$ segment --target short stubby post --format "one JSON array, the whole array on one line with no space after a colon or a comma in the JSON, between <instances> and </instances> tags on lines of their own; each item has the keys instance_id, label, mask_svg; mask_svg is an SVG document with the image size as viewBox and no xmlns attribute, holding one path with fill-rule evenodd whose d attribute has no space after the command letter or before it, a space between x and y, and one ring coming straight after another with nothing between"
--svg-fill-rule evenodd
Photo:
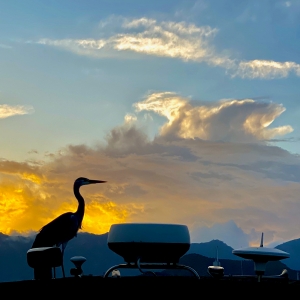
<instances>
[{"instance_id":1,"label":"short stubby post","mask_svg":"<svg viewBox=\"0 0 300 300\"><path fill-rule=\"evenodd\" d=\"M86 260L86 258L82 256L75 256L70 259L70 260L75 266L75 268L72 268L69 273L77 278L81 277L82 273L83 275L82 265Z\"/></svg>"},{"instance_id":2,"label":"short stubby post","mask_svg":"<svg viewBox=\"0 0 300 300\"><path fill-rule=\"evenodd\" d=\"M30 267L34 269L34 279L38 280L39 279L52 279L53 277L52 272L52 268L59 267L57 266L62 266L62 254L60 248L56 247L42 247L40 248L32 248L27 251L27 262Z\"/></svg>"}]
</instances>

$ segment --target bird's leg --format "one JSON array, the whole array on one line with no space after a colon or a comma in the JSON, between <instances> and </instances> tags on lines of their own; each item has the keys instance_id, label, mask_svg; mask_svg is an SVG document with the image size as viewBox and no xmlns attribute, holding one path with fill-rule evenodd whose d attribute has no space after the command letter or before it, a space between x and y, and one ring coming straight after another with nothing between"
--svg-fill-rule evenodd
<instances>
[{"instance_id":1,"label":"bird's leg","mask_svg":"<svg viewBox=\"0 0 300 300\"><path fill-rule=\"evenodd\" d=\"M64 248L62 248L62 268L63 278L65 278L64 263Z\"/></svg>"},{"instance_id":2,"label":"bird's leg","mask_svg":"<svg viewBox=\"0 0 300 300\"><path fill-rule=\"evenodd\" d=\"M62 268L63 278L65 278L64 263L64 248L62 245Z\"/></svg>"},{"instance_id":3,"label":"bird's leg","mask_svg":"<svg viewBox=\"0 0 300 300\"><path fill-rule=\"evenodd\" d=\"M63 243L62 244L62 268L63 278L65 278L64 263L64 251L67 244L67 242Z\"/></svg>"}]
</instances>

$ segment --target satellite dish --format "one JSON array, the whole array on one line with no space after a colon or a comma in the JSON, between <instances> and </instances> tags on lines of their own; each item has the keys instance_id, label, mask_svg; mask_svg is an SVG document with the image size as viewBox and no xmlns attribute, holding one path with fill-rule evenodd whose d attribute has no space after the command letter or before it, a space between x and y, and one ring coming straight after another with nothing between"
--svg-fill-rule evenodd
<instances>
[{"instance_id":1,"label":"satellite dish","mask_svg":"<svg viewBox=\"0 0 300 300\"><path fill-rule=\"evenodd\" d=\"M290 254L286 252L282 251L278 249L263 247L263 232L262 234L260 247L250 247L233 250L232 253L237 256L241 257L245 259L249 259L254 261L255 268L255 272L258 276L258 281L260 281L261 276L265 273L266 265L268 261L276 261L290 257Z\"/></svg>"},{"instance_id":2,"label":"satellite dish","mask_svg":"<svg viewBox=\"0 0 300 300\"><path fill-rule=\"evenodd\" d=\"M224 275L224 268L220 266L209 266L207 272L214 278L222 278Z\"/></svg>"},{"instance_id":3,"label":"satellite dish","mask_svg":"<svg viewBox=\"0 0 300 300\"><path fill-rule=\"evenodd\" d=\"M208 267L207 272L214 278L222 278L224 275L224 268L220 266L222 265L218 259L218 246L216 249L216 258L214 262L213 261L213 265Z\"/></svg>"}]
</instances>

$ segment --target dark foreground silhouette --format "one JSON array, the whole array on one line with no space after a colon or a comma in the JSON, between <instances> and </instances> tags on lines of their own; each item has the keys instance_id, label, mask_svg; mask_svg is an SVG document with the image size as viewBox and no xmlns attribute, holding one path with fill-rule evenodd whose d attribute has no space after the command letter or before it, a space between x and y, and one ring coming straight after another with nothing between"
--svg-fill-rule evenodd
<instances>
[{"instance_id":1,"label":"dark foreground silhouette","mask_svg":"<svg viewBox=\"0 0 300 300\"><path fill-rule=\"evenodd\" d=\"M107 234L99 235L84 233L79 233L78 237L73 239L69 242L65 252L65 265L66 277L70 276L70 269L75 266L69 261L71 257L79 255L86 257L87 259L83 266L83 270L85 275L91 274L95 276L103 275L107 269L116 264L123 263L123 259L108 248L107 243ZM238 275L243 274L254 275L254 267L252 261L243 261L232 255L232 248L220 241L215 240L207 243L192 244L189 253L180 259L180 263L190 266L196 270L200 276L208 276L207 271L207 266L212 265L215 258L215 250L217 246L221 255L221 264L225 269L225 275L234 274ZM26 259L26 252L32 246L33 238L19 237L9 237L0 233L0 282L30 280L34 278L33 269L28 267ZM287 259L280 262L268 262L266 275L277 275L281 273L283 269L288 269L289 278L295 280L297 277L297 269L292 266L294 270L289 269L285 262L291 259ZM298 252L288 249L293 253L292 262L299 258ZM57 279L62 277L61 268L57 268ZM133 275L131 270L124 274L125 270L121 275ZM292 242L299 243L300 239ZM228 258L236 258L234 260Z\"/></svg>"},{"instance_id":2,"label":"dark foreground silhouette","mask_svg":"<svg viewBox=\"0 0 300 300\"><path fill-rule=\"evenodd\" d=\"M89 276L80 278L66 278L41 281L35 280L14 282L0 283L1 294L6 294L13 298L13 296L22 295L22 298L31 297L37 295L40 299L53 297L61 299L65 297L77 299L103 299L103 297L110 299L122 299L126 298L131 299L170 299L171 296L175 299L193 299L210 298L215 299L220 296L223 299L237 299L254 297L260 299L267 296L269 298L275 296L275 300L281 297L292 297L295 293L299 291L300 283L295 281L280 280L256 282L254 278L240 280L236 278L228 278L221 280L217 280L210 278L202 278L199 280L192 277L156 277L148 276L132 277L112 278L92 277Z\"/></svg>"}]
</instances>

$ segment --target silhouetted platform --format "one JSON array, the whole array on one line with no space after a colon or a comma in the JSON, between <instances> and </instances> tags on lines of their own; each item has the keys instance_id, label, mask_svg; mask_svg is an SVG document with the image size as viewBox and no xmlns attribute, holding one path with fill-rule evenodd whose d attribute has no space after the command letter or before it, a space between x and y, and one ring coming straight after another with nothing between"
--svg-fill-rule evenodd
<instances>
[{"instance_id":1,"label":"silhouetted platform","mask_svg":"<svg viewBox=\"0 0 300 300\"><path fill-rule=\"evenodd\" d=\"M54 279L42 281L36 280L13 282L0 283L1 294L7 293L11 299L15 295L22 295L22 298L27 298L27 296L40 299L53 297L63 299L63 297L78 299L82 297L85 299L100 299L103 297L113 299L117 299L116 297L127 297L139 299L151 296L154 299L170 299L171 296L175 299L194 299L196 294L199 299L208 295L216 297L221 296L225 299L228 295L232 299L242 299L246 294L248 298L254 297L260 300L262 295L276 298L280 295L287 297L291 297L300 290L300 282L283 280L268 280L258 283L255 278L246 278L242 279L234 278L226 278L221 280L217 280L206 278L197 279L193 277L147 277L149 276L113 278L104 278L96 276L86 276L88 277L76 278Z\"/></svg>"}]
</instances>

